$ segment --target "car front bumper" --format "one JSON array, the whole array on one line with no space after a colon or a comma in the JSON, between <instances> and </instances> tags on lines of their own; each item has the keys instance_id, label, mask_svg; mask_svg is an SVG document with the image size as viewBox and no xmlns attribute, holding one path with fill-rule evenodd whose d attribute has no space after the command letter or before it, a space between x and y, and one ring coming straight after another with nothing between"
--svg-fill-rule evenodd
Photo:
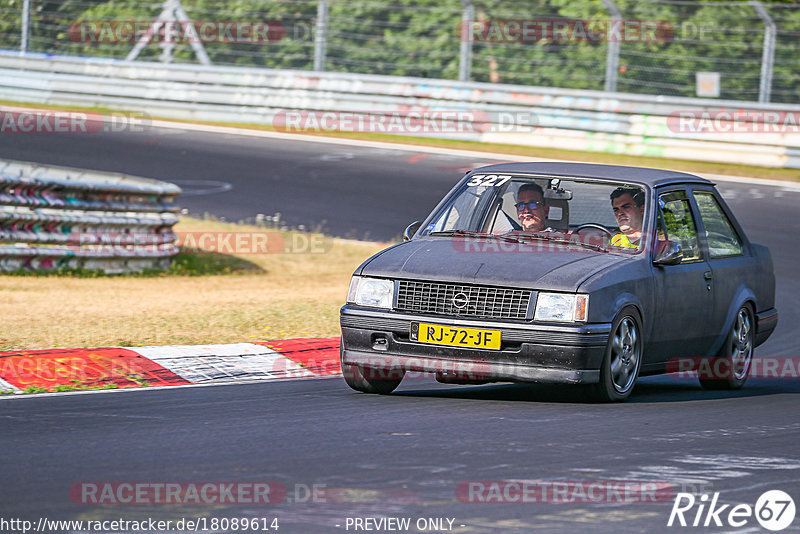
<instances>
[{"instance_id":1,"label":"car front bumper","mask_svg":"<svg viewBox=\"0 0 800 534\"><path fill-rule=\"evenodd\" d=\"M342 333L342 364L347 365L358 365L389 376L398 371L434 372L439 377L451 378L455 382L498 382L595 383L599 381L599 371L611 329L610 323L575 326L537 324L478 319L415 315L345 305L340 311L340 322ZM501 330L501 350L476 349L425 344L410 340L411 322L425 322L456 327Z\"/></svg>"}]
</instances>

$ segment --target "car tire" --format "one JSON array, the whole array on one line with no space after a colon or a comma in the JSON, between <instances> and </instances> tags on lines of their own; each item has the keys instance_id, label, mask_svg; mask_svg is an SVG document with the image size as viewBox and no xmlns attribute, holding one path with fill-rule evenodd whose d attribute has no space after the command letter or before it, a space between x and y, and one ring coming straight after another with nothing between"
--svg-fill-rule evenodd
<instances>
[{"instance_id":1,"label":"car tire","mask_svg":"<svg viewBox=\"0 0 800 534\"><path fill-rule=\"evenodd\" d=\"M594 385L594 398L602 402L613 402L622 401L628 398L635 386L641 366L644 343L642 327L642 322L637 311L632 307L627 307L620 312L613 322L611 331L600 370L599 383Z\"/></svg>"},{"instance_id":2,"label":"car tire","mask_svg":"<svg viewBox=\"0 0 800 534\"><path fill-rule=\"evenodd\" d=\"M711 361L709 376L703 376L704 368L697 369L700 383L704 389L717 390L731 390L740 389L746 381L750 371L754 348L755 334L753 314L749 306L743 305L737 312L732 326L726 337L725 341L716 356Z\"/></svg>"},{"instance_id":3,"label":"car tire","mask_svg":"<svg viewBox=\"0 0 800 534\"><path fill-rule=\"evenodd\" d=\"M353 389L360 392L378 394L388 394L395 390L401 382L405 373L405 370L394 370L390 371L394 376L391 378L373 378L368 376L373 373L370 369L357 365L345 364L343 358L344 352L343 339L340 343L340 363L343 376L347 384ZM378 373L381 371L374 371Z\"/></svg>"}]
</instances>

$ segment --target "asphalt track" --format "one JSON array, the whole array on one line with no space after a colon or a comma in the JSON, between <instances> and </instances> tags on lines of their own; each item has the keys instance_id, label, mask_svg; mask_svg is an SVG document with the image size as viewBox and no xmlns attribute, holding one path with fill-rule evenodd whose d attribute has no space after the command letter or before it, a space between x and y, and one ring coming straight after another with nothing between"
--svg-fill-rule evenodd
<instances>
[{"instance_id":1,"label":"asphalt track","mask_svg":"<svg viewBox=\"0 0 800 534\"><path fill-rule=\"evenodd\" d=\"M703 392L694 380L671 375L643 379L627 403L610 405L587 404L581 390L540 386L501 385L474 387L441 386L428 377L409 377L392 397L369 396L350 391L339 378L259 384L14 398L0 401L1 518L95 519L278 518L282 533L342 532L348 518L410 517L413 523L419 518L452 518L455 532L764 532L753 517L744 527L667 528L675 492L719 493L718 504L753 504L764 491L781 488L800 504L800 425L798 417L800 378L751 379L742 392ZM323 225L332 234L383 239L398 235L407 222L423 217L466 169L486 160L388 150L160 130L98 136L25 134L0 138L0 157L121 172L177 181L188 189L181 202L193 212L206 211L235 220L279 211L288 225ZM753 241L770 245L776 267L780 321L776 334L756 351L757 358L796 358L799 306L797 190L767 185L723 183L719 187ZM276 505L80 505L69 500L70 485L83 482L278 482L288 489L288 500ZM673 495L658 502L609 502L484 503L460 501L458 488L471 481L651 481L670 485ZM313 484L328 490L320 499L303 500ZM798 519L785 532L800 530ZM698 506L685 515L691 523Z\"/></svg>"}]
</instances>

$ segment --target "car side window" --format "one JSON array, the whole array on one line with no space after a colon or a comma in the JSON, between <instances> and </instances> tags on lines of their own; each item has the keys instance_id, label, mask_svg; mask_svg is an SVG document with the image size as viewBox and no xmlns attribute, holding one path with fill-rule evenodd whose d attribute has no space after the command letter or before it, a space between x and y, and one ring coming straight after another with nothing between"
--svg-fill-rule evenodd
<instances>
[{"instance_id":1,"label":"car side window","mask_svg":"<svg viewBox=\"0 0 800 534\"><path fill-rule=\"evenodd\" d=\"M698 207L705 231L710 258L716 258L743 254L743 249L741 241L729 219L712 193L695 191L694 197Z\"/></svg>"},{"instance_id":2,"label":"car side window","mask_svg":"<svg viewBox=\"0 0 800 534\"><path fill-rule=\"evenodd\" d=\"M683 263L701 259L700 249L697 237L697 229L691 209L689 199L685 191L673 191L660 195L659 200L661 215L660 228L665 234L669 241L678 244L683 254Z\"/></svg>"}]
</instances>

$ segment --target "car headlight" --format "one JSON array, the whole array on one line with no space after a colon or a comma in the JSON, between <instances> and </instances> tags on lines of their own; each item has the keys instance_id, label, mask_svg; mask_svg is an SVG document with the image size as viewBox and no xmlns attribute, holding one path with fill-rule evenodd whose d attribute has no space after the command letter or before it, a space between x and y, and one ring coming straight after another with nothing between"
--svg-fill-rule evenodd
<instances>
[{"instance_id":1,"label":"car headlight","mask_svg":"<svg viewBox=\"0 0 800 534\"><path fill-rule=\"evenodd\" d=\"M363 306L391 309L392 305L394 289L394 282L390 280L353 276L350 285L348 293L347 302Z\"/></svg>"},{"instance_id":2,"label":"car headlight","mask_svg":"<svg viewBox=\"0 0 800 534\"><path fill-rule=\"evenodd\" d=\"M588 315L588 304L589 296L580 294L544 293L539 293L537 298L535 311L534 320L545 321L568 322L586 322Z\"/></svg>"}]
</instances>

